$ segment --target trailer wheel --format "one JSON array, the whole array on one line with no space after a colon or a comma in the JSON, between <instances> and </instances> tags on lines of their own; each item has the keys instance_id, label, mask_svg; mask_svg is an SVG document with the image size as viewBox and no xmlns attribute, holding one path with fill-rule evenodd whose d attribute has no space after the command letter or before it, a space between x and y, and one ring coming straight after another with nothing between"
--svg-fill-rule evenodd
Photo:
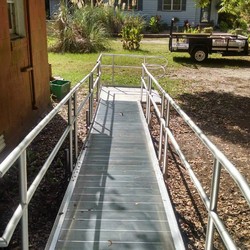
<instances>
[{"instance_id":1,"label":"trailer wheel","mask_svg":"<svg viewBox=\"0 0 250 250\"><path fill-rule=\"evenodd\" d=\"M208 53L206 48L197 48L193 49L193 50L191 54L191 56L195 61L200 62L201 62L205 61L208 57Z\"/></svg>"}]
</instances>

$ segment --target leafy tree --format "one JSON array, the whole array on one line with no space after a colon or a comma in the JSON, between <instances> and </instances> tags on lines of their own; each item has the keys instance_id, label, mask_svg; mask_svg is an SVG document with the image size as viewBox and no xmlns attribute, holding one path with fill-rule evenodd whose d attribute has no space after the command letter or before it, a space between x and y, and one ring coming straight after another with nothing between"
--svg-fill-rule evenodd
<instances>
[{"instance_id":1,"label":"leafy tree","mask_svg":"<svg viewBox=\"0 0 250 250\"><path fill-rule=\"evenodd\" d=\"M249 24L250 20L250 0L222 0L220 6L221 6L220 11L221 12L229 13L232 14L237 17L241 17L239 18L246 20Z\"/></svg>"},{"instance_id":2,"label":"leafy tree","mask_svg":"<svg viewBox=\"0 0 250 250\"><path fill-rule=\"evenodd\" d=\"M247 27L247 23L250 23L250 0L220 0L219 5L218 3L219 13L224 13L229 15L230 20L232 16L234 20L234 28L238 27L245 28ZM202 7L206 7L211 1L212 0L194 0L198 5Z\"/></svg>"},{"instance_id":3,"label":"leafy tree","mask_svg":"<svg viewBox=\"0 0 250 250\"><path fill-rule=\"evenodd\" d=\"M211 1L212 0L194 0L198 6L203 7L204 7L208 6Z\"/></svg>"}]
</instances>

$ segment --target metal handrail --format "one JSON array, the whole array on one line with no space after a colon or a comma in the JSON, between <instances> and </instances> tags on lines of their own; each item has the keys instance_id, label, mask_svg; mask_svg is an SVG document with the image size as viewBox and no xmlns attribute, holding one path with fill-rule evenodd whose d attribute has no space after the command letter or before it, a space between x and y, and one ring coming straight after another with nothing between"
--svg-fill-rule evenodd
<instances>
[{"instance_id":1,"label":"metal handrail","mask_svg":"<svg viewBox=\"0 0 250 250\"><path fill-rule=\"evenodd\" d=\"M209 139L204 134L199 128L174 101L164 90L150 72L148 68L151 66L146 63L146 58L157 58L153 56L138 56L144 59L142 65L141 90L145 89L147 94L146 103L146 118L148 123L150 123L151 115L151 106L153 106L160 122L160 138L158 156L159 160L163 159L163 174L166 178L167 172L167 158L169 142L171 140L172 145L179 156L183 164L187 170L207 210L209 219L207 226L206 249L211 250L213 246L214 227L216 227L225 245L229 249L237 249L236 246L216 211L220 178L221 168L224 167L239 187L241 191L250 206L250 189L248 184L244 178L237 169ZM112 79L114 79L114 68L119 66L114 63L115 56L127 56L129 55L121 55L101 54L98 59L96 64L89 74L82 79L44 119L35 127L0 165L0 178L3 178L15 162L18 160L20 168L20 201L0 240L0 247L7 247L17 225L20 220L22 221L22 248L27 250L29 246L28 237L28 205L41 181L62 144L66 139L69 134L69 147L70 169L73 170L73 146L75 150L75 159L78 155L77 134L77 118L84 107L89 103L88 118L88 125L90 127L94 118L93 109L93 102L94 94L96 93L97 100L99 99L102 70L102 66L108 66L113 68ZM172 106L201 141L210 151L214 157L214 170L210 198L206 193L180 148L174 136L169 128L169 120L170 106ZM35 138L54 117L67 102L68 106L68 125L64 132L36 177L27 190L27 174L26 151L27 148ZM78 107L76 103L78 90L82 85L88 83L89 92L81 102ZM161 94L161 110L158 105L151 94L153 83ZM102 63L103 56L113 56L112 65L104 65ZM166 118L164 115L165 108L167 112ZM167 106L164 105L166 100ZM164 149L162 155L162 147Z\"/></svg>"},{"instance_id":2,"label":"metal handrail","mask_svg":"<svg viewBox=\"0 0 250 250\"><path fill-rule=\"evenodd\" d=\"M167 152L169 144L167 140L171 141L172 145L179 156L184 166L187 170L207 210L209 219L207 226L206 244L205 247L206 250L213 250L213 244L214 228L215 226L227 249L238 249L227 230L223 222L216 211L217 207L221 168L224 167L238 186L249 205L250 205L250 187L246 180L237 169L226 157L207 137L191 119L175 102L164 90L149 71L147 65L143 64L142 67L141 88L146 90L147 95L146 102L146 118L149 125L151 117L151 105L153 106L160 123L160 137L158 153L159 162L163 157L163 174L166 178L167 172ZM199 139L208 149L212 154L214 158L214 168L211 187L211 194L209 198L206 193L180 148L169 127L169 119L170 105L174 108L183 120L193 131ZM153 84L155 85L161 94L161 111L151 94ZM167 114L164 118L164 109L167 108ZM167 101L167 107L164 106L165 100ZM165 133L165 141L162 140ZM164 147L163 156L162 153L162 148Z\"/></svg>"},{"instance_id":3,"label":"metal handrail","mask_svg":"<svg viewBox=\"0 0 250 250\"><path fill-rule=\"evenodd\" d=\"M74 147L75 155L75 159L78 156L77 119L81 111L88 103L89 108L87 122L88 122L87 127L91 126L94 117L93 110L93 102L95 91L96 90L97 101L99 98L102 71L101 73L101 66L106 66L101 64L103 56L113 56L113 63L112 68L115 69L114 60L115 57L121 57L125 55L116 55L102 54L98 57L97 62L89 74L87 75L77 84L71 90L60 102L20 143L3 161L0 165L0 178L4 178L4 176L18 160L20 171L20 179L19 183L20 189L20 201L17 207L9 221L0 240L0 247L7 247L20 220L22 223L22 249L29 249L28 230L28 206L39 185L55 157L66 138L69 136L69 165L71 172L73 169L73 142L75 143ZM26 152L27 148L38 135L45 127L59 112L66 103L68 106L68 125L47 159L37 175L31 185L27 188L27 160ZM88 81L88 85L89 91L85 98L81 102L77 108L76 102L78 89ZM154 56L139 56L145 64L148 58L157 58ZM114 76L114 72L113 70L112 80ZM165 57L156 57L160 59ZM94 75L96 72L96 78Z\"/></svg>"},{"instance_id":4,"label":"metal handrail","mask_svg":"<svg viewBox=\"0 0 250 250\"><path fill-rule=\"evenodd\" d=\"M131 68L136 69L142 69L142 64L147 65L148 68L155 69L160 68L163 72L162 76L163 74L164 76L166 72L166 68L168 64L166 57L162 56L153 56L145 55L117 54L112 54L104 53L100 56L103 57L111 57L112 59L112 64L104 64L102 61L102 68L111 68L112 70L112 84L114 84L114 80L115 70L116 68L120 68L131 69ZM132 58L141 59L140 63L139 63L136 65L135 66L133 62L133 65L121 65L114 63L116 62L116 58L120 58L118 59L125 58ZM164 64L160 64L154 63L156 64L149 63L150 58L151 59L157 60L161 60L165 63Z\"/></svg>"},{"instance_id":5,"label":"metal handrail","mask_svg":"<svg viewBox=\"0 0 250 250\"><path fill-rule=\"evenodd\" d=\"M71 172L73 169L73 141L75 144L75 160L78 155L77 123L77 119L81 111L86 105L89 102L88 106L89 110L88 114L89 116L87 120L92 124L93 116L93 96L95 92L94 89L97 89L96 94L97 100L99 99L99 95L101 72L101 59L102 55L100 55L94 67L88 75L86 76L77 84L71 90L61 101L21 142L3 161L0 165L0 178L3 178L18 159L20 171L20 179L19 183L20 189L20 201L17 207L8 223L0 240L0 247L7 247L18 224L21 219L22 225L22 249L29 249L28 230L28 206L34 194L43 178L64 141L65 141L69 135L69 165ZM67 103L68 107L68 125L59 140L32 183L28 189L27 187L27 171L26 152L27 148L37 136L62 108ZM81 86L87 82L88 79L89 94L80 103L79 107L77 107L77 92ZM94 80L94 73L96 73L96 76Z\"/></svg>"}]
</instances>

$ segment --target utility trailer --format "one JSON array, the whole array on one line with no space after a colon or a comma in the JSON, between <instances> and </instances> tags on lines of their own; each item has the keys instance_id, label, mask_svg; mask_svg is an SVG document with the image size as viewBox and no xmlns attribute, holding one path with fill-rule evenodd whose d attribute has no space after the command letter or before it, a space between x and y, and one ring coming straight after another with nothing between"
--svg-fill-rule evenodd
<instances>
[{"instance_id":1,"label":"utility trailer","mask_svg":"<svg viewBox=\"0 0 250 250\"><path fill-rule=\"evenodd\" d=\"M220 53L224 56L246 56L250 55L249 45L247 37L240 35L234 35L225 33L211 34L202 33L202 34L178 33L172 32L173 23L171 26L169 44L169 50L172 52L188 52L195 61L199 62L203 62L208 58L208 54L216 53Z\"/></svg>"}]
</instances>

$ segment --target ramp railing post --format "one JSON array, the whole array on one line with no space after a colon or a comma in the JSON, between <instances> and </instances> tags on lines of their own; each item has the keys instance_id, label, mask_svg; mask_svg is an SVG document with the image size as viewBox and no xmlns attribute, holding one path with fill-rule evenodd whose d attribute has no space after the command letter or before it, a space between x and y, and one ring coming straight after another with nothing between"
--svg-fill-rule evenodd
<instances>
[{"instance_id":1,"label":"ramp railing post","mask_svg":"<svg viewBox=\"0 0 250 250\"><path fill-rule=\"evenodd\" d=\"M146 111L145 109L145 117L147 122L148 118L148 102L149 96L148 92L149 80L149 75L147 75L147 80L146 87L145 91L146 89L146 103L145 107Z\"/></svg>"},{"instance_id":2,"label":"ramp railing post","mask_svg":"<svg viewBox=\"0 0 250 250\"><path fill-rule=\"evenodd\" d=\"M112 85L114 85L114 53L112 56Z\"/></svg>"},{"instance_id":3,"label":"ramp railing post","mask_svg":"<svg viewBox=\"0 0 250 250\"><path fill-rule=\"evenodd\" d=\"M219 161L215 157L214 161L213 176L212 176L210 201L210 206L209 210L214 212L217 213L217 205L219 190L220 181L221 169L221 165ZM214 227L214 224L212 219L209 215L207 227L206 241L205 248L207 250L212 250L213 248Z\"/></svg>"},{"instance_id":4,"label":"ramp railing post","mask_svg":"<svg viewBox=\"0 0 250 250\"><path fill-rule=\"evenodd\" d=\"M162 158L162 150L163 134L163 124L161 119L165 118L164 117L165 102L165 98L164 94L162 94L161 103L161 110L160 125L160 133L159 142L158 157L158 161L160 162Z\"/></svg>"},{"instance_id":5,"label":"ramp railing post","mask_svg":"<svg viewBox=\"0 0 250 250\"><path fill-rule=\"evenodd\" d=\"M99 62L97 69L97 75L98 81L97 82L96 97L96 101L98 102L99 101L100 89L100 83L101 69L101 63Z\"/></svg>"},{"instance_id":6,"label":"ramp railing post","mask_svg":"<svg viewBox=\"0 0 250 250\"><path fill-rule=\"evenodd\" d=\"M78 90L76 90L76 92L74 94L74 121L75 119L74 126L74 143L75 145L74 144L75 156L75 160L77 159L78 155L78 128L77 113L77 98Z\"/></svg>"},{"instance_id":7,"label":"ramp railing post","mask_svg":"<svg viewBox=\"0 0 250 250\"><path fill-rule=\"evenodd\" d=\"M169 126L170 110L170 105L169 100L167 100L166 111L165 126L164 130L165 130L164 146L164 150L163 167L163 175L166 180L167 174L168 157L168 132Z\"/></svg>"},{"instance_id":8,"label":"ramp railing post","mask_svg":"<svg viewBox=\"0 0 250 250\"><path fill-rule=\"evenodd\" d=\"M152 84L152 80L150 76L149 75L148 84L148 92L147 96L148 96L147 106L147 110L148 114L147 117L147 121L148 125L150 125L151 119L151 99L150 99Z\"/></svg>"},{"instance_id":9,"label":"ramp railing post","mask_svg":"<svg viewBox=\"0 0 250 250\"><path fill-rule=\"evenodd\" d=\"M88 131L90 126L89 115L89 110L86 110L85 114L86 120L86 128Z\"/></svg>"},{"instance_id":10,"label":"ramp railing post","mask_svg":"<svg viewBox=\"0 0 250 250\"><path fill-rule=\"evenodd\" d=\"M143 66L142 67L142 76L141 80L142 78L141 85L141 95L140 100L142 104L143 98L144 83L143 82L145 78L145 70Z\"/></svg>"},{"instance_id":11,"label":"ramp railing post","mask_svg":"<svg viewBox=\"0 0 250 250\"><path fill-rule=\"evenodd\" d=\"M91 72L89 76L89 124L91 124L93 116L93 73Z\"/></svg>"},{"instance_id":12,"label":"ramp railing post","mask_svg":"<svg viewBox=\"0 0 250 250\"><path fill-rule=\"evenodd\" d=\"M29 243L28 224L28 207L27 188L27 166L26 155L26 151L25 149L21 155L20 154L19 161L19 175L20 195L20 200L23 212L23 214L21 220L21 225L22 243L22 249L24 250L28 250L29 248Z\"/></svg>"},{"instance_id":13,"label":"ramp railing post","mask_svg":"<svg viewBox=\"0 0 250 250\"><path fill-rule=\"evenodd\" d=\"M68 101L68 126L70 127L69 134L69 165L70 171L72 174L73 168L73 135L72 128L73 130L72 125L72 97L71 95Z\"/></svg>"}]
</instances>

